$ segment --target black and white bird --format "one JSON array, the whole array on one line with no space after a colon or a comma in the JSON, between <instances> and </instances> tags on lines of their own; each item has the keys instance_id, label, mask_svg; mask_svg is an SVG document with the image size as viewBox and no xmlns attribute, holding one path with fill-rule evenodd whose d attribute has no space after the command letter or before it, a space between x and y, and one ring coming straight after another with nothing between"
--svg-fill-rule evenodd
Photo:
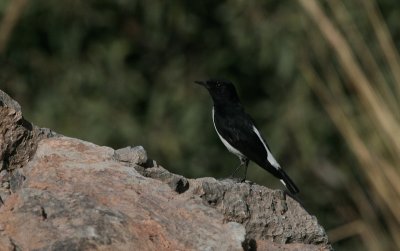
<instances>
[{"instance_id":1,"label":"black and white bird","mask_svg":"<svg viewBox=\"0 0 400 251\"><path fill-rule=\"evenodd\" d=\"M247 168L250 160L254 162L264 169L270 172L284 184L291 194L295 194L299 192L298 188L281 167L272 154L269 147L262 137L259 131L254 124L253 120L244 110L241 104L235 88L231 82L220 80L208 80L206 81L195 81L195 83L202 85L208 90L212 98L214 104L212 110L212 117L215 129L222 142L230 152L236 155L240 160L240 165L235 171L244 165L245 169L245 174L244 181L246 178Z\"/></svg>"}]
</instances>

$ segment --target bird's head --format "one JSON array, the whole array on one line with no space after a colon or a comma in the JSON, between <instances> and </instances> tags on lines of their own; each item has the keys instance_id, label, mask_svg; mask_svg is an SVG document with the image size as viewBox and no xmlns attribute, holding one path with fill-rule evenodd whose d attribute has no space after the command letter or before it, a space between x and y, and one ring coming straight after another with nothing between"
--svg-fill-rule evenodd
<instances>
[{"instance_id":1,"label":"bird's head","mask_svg":"<svg viewBox=\"0 0 400 251\"><path fill-rule=\"evenodd\" d=\"M231 82L225 80L221 80L212 79L205 81L196 81L194 82L205 87L209 92L213 99L214 103L222 103L220 102L229 103L239 103L239 99L236 90L234 86Z\"/></svg>"}]
</instances>

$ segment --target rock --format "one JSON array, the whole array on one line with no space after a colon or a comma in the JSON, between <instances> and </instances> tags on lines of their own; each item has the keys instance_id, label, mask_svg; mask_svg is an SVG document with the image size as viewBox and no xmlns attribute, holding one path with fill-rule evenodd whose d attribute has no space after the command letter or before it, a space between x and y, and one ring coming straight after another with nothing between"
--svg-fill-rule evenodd
<instances>
[{"instance_id":1,"label":"rock","mask_svg":"<svg viewBox=\"0 0 400 251\"><path fill-rule=\"evenodd\" d=\"M4 92L0 90L0 107L6 107L10 108L10 109L15 111L21 113L21 109L20 105L7 94Z\"/></svg>"},{"instance_id":2,"label":"rock","mask_svg":"<svg viewBox=\"0 0 400 251\"><path fill-rule=\"evenodd\" d=\"M25 165L30 160L36 149L38 143L40 139L56 136L50 129L38 128L23 118L21 108L19 104L2 91L0 89L0 188L0 204L3 203L11 192L10 189L15 189L22 184L23 176L19 176L19 169Z\"/></svg>"},{"instance_id":3,"label":"rock","mask_svg":"<svg viewBox=\"0 0 400 251\"><path fill-rule=\"evenodd\" d=\"M144 176L163 181L163 182L167 184L175 191L179 193L182 193L186 191L189 187L189 182L185 177L171 173L161 166L157 166L149 168L143 168L135 165L135 169Z\"/></svg>"},{"instance_id":4,"label":"rock","mask_svg":"<svg viewBox=\"0 0 400 251\"><path fill-rule=\"evenodd\" d=\"M142 146L138 146L134 147L129 146L127 147L116 150L115 149L114 158L122 162L125 162L132 165L142 165L146 164L148 160L146 151L145 150Z\"/></svg>"},{"instance_id":5,"label":"rock","mask_svg":"<svg viewBox=\"0 0 400 251\"><path fill-rule=\"evenodd\" d=\"M246 183L237 183L230 180L226 180L218 181L212 178L204 178L199 180L201 184L201 188L198 193L203 199L207 203L216 209L224 215L226 221L234 221L243 224L246 228L246 239L263 240L272 240L277 243L302 243L318 245L322 243L327 244L328 239L324 230L318 223L316 218L308 214L297 201L279 190L272 190L265 187L254 184Z\"/></svg>"},{"instance_id":6,"label":"rock","mask_svg":"<svg viewBox=\"0 0 400 251\"><path fill-rule=\"evenodd\" d=\"M170 183L171 179L184 179L188 184L184 192L191 186L190 190L185 193L186 197L199 196L202 198L204 203L213 207L224 215L224 221L229 222L237 222L243 224L246 228L246 239L259 241L262 240L272 240L276 243L304 243L313 245L317 248L322 244L328 247L328 239L324 230L318 223L316 218L308 214L300 204L294 199L280 190L272 190L265 187L254 184L236 182L230 179L223 180L219 181L213 178L187 179L183 177L169 172L160 166L155 168L139 169L144 176L154 178L165 182L173 189Z\"/></svg>"},{"instance_id":7,"label":"rock","mask_svg":"<svg viewBox=\"0 0 400 251\"><path fill-rule=\"evenodd\" d=\"M42 129L34 126L23 118L21 108L18 103L13 100L5 93L0 90L0 158L2 165L2 170L12 171L12 170L23 166L27 163L34 152L38 141L43 138L54 136L50 129Z\"/></svg>"},{"instance_id":8,"label":"rock","mask_svg":"<svg viewBox=\"0 0 400 251\"><path fill-rule=\"evenodd\" d=\"M19 105L5 94L0 91L0 154L3 167L0 173L0 250L331 250L326 234L314 216L309 215L297 201L283 192L246 182L238 183L231 180L217 180L213 178L188 179L170 172L149 158L143 147L128 147L116 150L56 134L47 129L40 129L23 119Z\"/></svg>"},{"instance_id":9,"label":"rock","mask_svg":"<svg viewBox=\"0 0 400 251\"><path fill-rule=\"evenodd\" d=\"M134 169L114 160L114 149L97 146L87 142L64 137L41 140L34 158L23 169L23 174L26 178L21 188L8 199L0 210L0 224L6 226L2 234L12 239L15 244L23 250L31 249L46 250L84 250L88 249L117 250L189 250L215 250L220 248L224 250L242 250L241 244L245 238L245 231L242 225L232 222L225 222L222 214L202 203L201 197L188 198L180 196L167 185L157 180L144 177Z\"/></svg>"}]
</instances>

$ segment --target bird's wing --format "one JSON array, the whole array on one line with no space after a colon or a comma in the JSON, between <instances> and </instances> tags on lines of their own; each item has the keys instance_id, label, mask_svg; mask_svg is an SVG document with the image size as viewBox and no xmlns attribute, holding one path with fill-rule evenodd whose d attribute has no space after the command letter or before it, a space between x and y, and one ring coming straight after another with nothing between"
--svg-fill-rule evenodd
<instances>
[{"instance_id":1,"label":"bird's wing","mask_svg":"<svg viewBox=\"0 0 400 251\"><path fill-rule=\"evenodd\" d=\"M258 131L249 115L246 114L239 120L229 116L219 117L215 119L216 126L217 126L220 134L224 135L225 140L244 155L248 158L264 168L267 168L271 173L275 174L276 171L280 169L280 166L272 155L267 144L265 142ZM219 126L223 124L228 126Z\"/></svg>"},{"instance_id":2,"label":"bird's wing","mask_svg":"<svg viewBox=\"0 0 400 251\"><path fill-rule=\"evenodd\" d=\"M295 184L280 166L271 153L269 147L260 134L250 116L243 112L240 117L235 114L230 114L233 116L228 116L224 114L226 116L218 116L214 118L214 122L218 135L223 135L225 140L233 147L248 158L256 163L261 167L265 169L278 178L279 178L292 194L296 194L300 191ZM237 119L239 117L242 119Z\"/></svg>"}]
</instances>

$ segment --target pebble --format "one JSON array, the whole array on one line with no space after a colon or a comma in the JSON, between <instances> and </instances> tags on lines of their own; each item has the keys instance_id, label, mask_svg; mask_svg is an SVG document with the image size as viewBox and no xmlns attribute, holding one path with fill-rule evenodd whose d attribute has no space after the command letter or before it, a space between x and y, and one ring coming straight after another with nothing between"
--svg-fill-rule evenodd
<instances>
[{"instance_id":1,"label":"pebble","mask_svg":"<svg viewBox=\"0 0 400 251\"><path fill-rule=\"evenodd\" d=\"M10 189L10 183L7 181L2 184L3 187L8 189L9 187Z\"/></svg>"}]
</instances>

